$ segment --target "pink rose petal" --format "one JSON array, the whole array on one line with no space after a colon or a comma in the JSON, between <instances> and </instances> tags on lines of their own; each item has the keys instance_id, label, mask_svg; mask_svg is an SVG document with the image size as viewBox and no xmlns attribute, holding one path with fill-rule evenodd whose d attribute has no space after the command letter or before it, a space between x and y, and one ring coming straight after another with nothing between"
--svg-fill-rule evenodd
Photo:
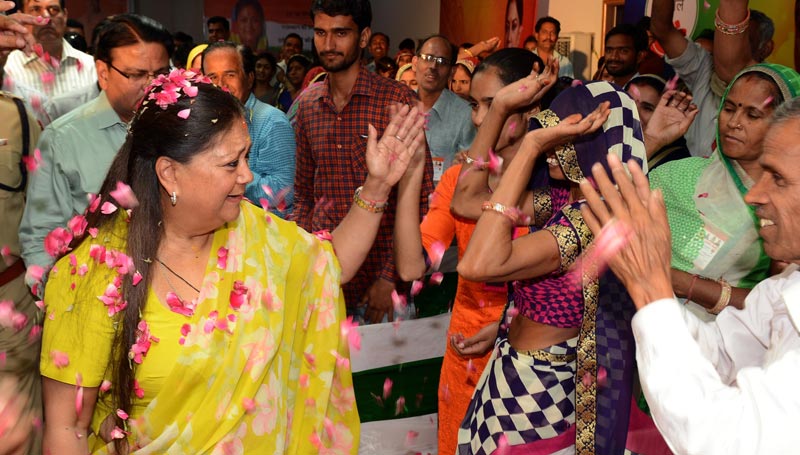
<instances>
[{"instance_id":1,"label":"pink rose petal","mask_svg":"<svg viewBox=\"0 0 800 455\"><path fill-rule=\"evenodd\" d=\"M190 113L190 109L187 108L182 110L177 113L177 116L183 119L187 119L189 117Z\"/></svg>"}]
</instances>

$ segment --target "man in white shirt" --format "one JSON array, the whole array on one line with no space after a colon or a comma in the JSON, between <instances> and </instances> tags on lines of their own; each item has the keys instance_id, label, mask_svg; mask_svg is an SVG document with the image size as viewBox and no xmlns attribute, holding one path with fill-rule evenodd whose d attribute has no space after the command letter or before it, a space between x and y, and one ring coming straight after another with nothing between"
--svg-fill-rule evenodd
<instances>
[{"instance_id":1,"label":"man in white shirt","mask_svg":"<svg viewBox=\"0 0 800 455\"><path fill-rule=\"evenodd\" d=\"M560 21L550 16L539 18L535 25L535 37L537 41L537 47L532 51L536 54L546 63L552 58L557 59L559 66L559 77L567 76L574 79L574 73L573 66L569 58L559 53L555 49L561 29Z\"/></svg>"},{"instance_id":2,"label":"man in white shirt","mask_svg":"<svg viewBox=\"0 0 800 455\"><path fill-rule=\"evenodd\" d=\"M23 13L44 18L40 24L32 26L32 34L41 48L28 55L19 50L12 52L9 56L4 68L5 73L3 89L19 96L25 100L38 120L45 126L52 121L45 108L50 98L76 91L96 91L96 75L93 57L75 49L63 38L65 32L68 13L62 0L23 0ZM73 108L82 103L77 103Z\"/></svg>"},{"instance_id":3,"label":"man in white shirt","mask_svg":"<svg viewBox=\"0 0 800 455\"><path fill-rule=\"evenodd\" d=\"M619 194L600 166L594 173L594 177L608 206L604 204L590 184L581 184L589 206L581 211L600 244L607 242L599 225L606 225L605 233L630 229L627 244L609 260L611 268L626 286L638 310L632 322L637 348L637 358L642 386L656 424L672 450L678 454L795 454L800 444L800 433L794 428L800 419L800 398L796 386L800 369L800 247L800 98L788 101L777 110L764 141L760 165L764 173L744 199L755 207L765 251L774 260L790 263L783 272L758 284L746 299L744 309L725 308L714 321L706 323L699 320L674 298L670 276L670 236L663 199L659 192L651 192L645 177L636 166L630 166L633 185L618 160L611 157L609 161ZM728 299L723 291L720 303Z\"/></svg>"}]
</instances>

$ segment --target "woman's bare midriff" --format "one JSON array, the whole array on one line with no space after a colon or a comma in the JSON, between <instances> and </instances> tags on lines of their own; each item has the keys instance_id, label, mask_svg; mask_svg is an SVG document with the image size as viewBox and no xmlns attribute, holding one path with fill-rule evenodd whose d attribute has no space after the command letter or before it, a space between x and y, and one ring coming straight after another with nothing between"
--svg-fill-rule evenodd
<instances>
[{"instance_id":1,"label":"woman's bare midriff","mask_svg":"<svg viewBox=\"0 0 800 455\"><path fill-rule=\"evenodd\" d=\"M508 334L508 339L512 347L518 351L525 351L541 349L566 341L578 335L580 328L561 328L536 322L520 315L512 319Z\"/></svg>"}]
</instances>

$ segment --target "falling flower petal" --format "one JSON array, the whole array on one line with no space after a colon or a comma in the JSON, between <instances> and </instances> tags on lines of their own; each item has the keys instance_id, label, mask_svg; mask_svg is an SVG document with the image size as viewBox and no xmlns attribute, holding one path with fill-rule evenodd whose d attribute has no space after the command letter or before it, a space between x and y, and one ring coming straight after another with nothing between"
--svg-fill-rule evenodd
<instances>
[{"instance_id":1,"label":"falling flower petal","mask_svg":"<svg viewBox=\"0 0 800 455\"><path fill-rule=\"evenodd\" d=\"M762 102L761 107L762 109L767 107L773 102L774 98L772 95L770 95Z\"/></svg>"},{"instance_id":2,"label":"falling flower petal","mask_svg":"<svg viewBox=\"0 0 800 455\"><path fill-rule=\"evenodd\" d=\"M497 444L497 449L491 454L496 455L505 455L509 453L509 448L508 439L505 434L501 434L498 439Z\"/></svg>"},{"instance_id":3,"label":"falling flower petal","mask_svg":"<svg viewBox=\"0 0 800 455\"><path fill-rule=\"evenodd\" d=\"M711 4L706 0L704 0L703 5L704 9L707 10L711 8Z\"/></svg>"},{"instance_id":4,"label":"falling flower petal","mask_svg":"<svg viewBox=\"0 0 800 455\"><path fill-rule=\"evenodd\" d=\"M581 80L577 79L574 79L571 84L571 87L577 87L583 84Z\"/></svg>"},{"instance_id":5,"label":"falling flower petal","mask_svg":"<svg viewBox=\"0 0 800 455\"><path fill-rule=\"evenodd\" d=\"M63 368L69 365L69 357L66 353L56 350L50 351L50 356L52 360L54 365L58 368Z\"/></svg>"},{"instance_id":6,"label":"falling flower petal","mask_svg":"<svg viewBox=\"0 0 800 455\"><path fill-rule=\"evenodd\" d=\"M90 228L89 227L88 232L92 238L96 238L99 232L99 229L95 227L94 228Z\"/></svg>"},{"instance_id":7,"label":"falling flower petal","mask_svg":"<svg viewBox=\"0 0 800 455\"><path fill-rule=\"evenodd\" d=\"M139 284L143 278L140 272L136 271L133 276L132 278L132 282L133 286L135 286Z\"/></svg>"},{"instance_id":8,"label":"falling flower petal","mask_svg":"<svg viewBox=\"0 0 800 455\"><path fill-rule=\"evenodd\" d=\"M107 380L103 380L100 386L99 390L104 393L110 390L112 385L112 383L111 382Z\"/></svg>"},{"instance_id":9,"label":"falling flower petal","mask_svg":"<svg viewBox=\"0 0 800 455\"><path fill-rule=\"evenodd\" d=\"M429 254L431 262L431 266L433 270L438 270L441 264L442 258L447 247L443 242L439 241L435 241L430 248Z\"/></svg>"},{"instance_id":10,"label":"falling flower petal","mask_svg":"<svg viewBox=\"0 0 800 455\"><path fill-rule=\"evenodd\" d=\"M444 276L442 272L436 272L432 274L429 282L434 285L440 285L443 280Z\"/></svg>"},{"instance_id":11,"label":"falling flower petal","mask_svg":"<svg viewBox=\"0 0 800 455\"><path fill-rule=\"evenodd\" d=\"M361 348L361 338L360 334L357 329L358 325L358 322L354 322L352 316L348 316L347 319L341 322L340 327L341 335L347 339L351 350L359 351Z\"/></svg>"},{"instance_id":12,"label":"falling flower petal","mask_svg":"<svg viewBox=\"0 0 800 455\"><path fill-rule=\"evenodd\" d=\"M7 245L5 245L0 248L0 255L3 259L6 265L9 266L13 264L17 259L16 258L12 256L10 247Z\"/></svg>"},{"instance_id":13,"label":"falling flower petal","mask_svg":"<svg viewBox=\"0 0 800 455\"><path fill-rule=\"evenodd\" d=\"M134 393L136 397L140 398L140 399L144 397L144 391L140 386L138 380L134 379Z\"/></svg>"},{"instance_id":14,"label":"falling flower petal","mask_svg":"<svg viewBox=\"0 0 800 455\"><path fill-rule=\"evenodd\" d=\"M667 91L671 90L675 90L677 86L677 82L680 76L676 73L667 83L665 87L666 92Z\"/></svg>"},{"instance_id":15,"label":"falling flower petal","mask_svg":"<svg viewBox=\"0 0 800 455\"><path fill-rule=\"evenodd\" d=\"M509 135L513 136L516 130L517 126L517 121L513 121L509 124L508 129L508 131Z\"/></svg>"},{"instance_id":16,"label":"falling flower petal","mask_svg":"<svg viewBox=\"0 0 800 455\"><path fill-rule=\"evenodd\" d=\"M27 171L31 173L35 172L40 166L42 161L41 152L38 148L34 150L33 155L24 156L21 158L26 167Z\"/></svg>"},{"instance_id":17,"label":"falling flower petal","mask_svg":"<svg viewBox=\"0 0 800 455\"><path fill-rule=\"evenodd\" d=\"M190 109L187 108L182 110L177 113L177 116L183 119L187 119L189 117L190 113Z\"/></svg>"},{"instance_id":18,"label":"falling flower petal","mask_svg":"<svg viewBox=\"0 0 800 455\"><path fill-rule=\"evenodd\" d=\"M631 93L631 97L632 97L634 101L639 102L641 99L641 93L637 86L635 84L631 84L629 87Z\"/></svg>"},{"instance_id":19,"label":"falling flower petal","mask_svg":"<svg viewBox=\"0 0 800 455\"><path fill-rule=\"evenodd\" d=\"M76 378L76 393L75 404L76 414L80 417L83 407L83 402L84 390L82 386L82 377L80 373L77 373Z\"/></svg>"},{"instance_id":20,"label":"falling flower petal","mask_svg":"<svg viewBox=\"0 0 800 455\"><path fill-rule=\"evenodd\" d=\"M415 279L412 283L410 293L413 297L419 294L423 287L423 285L422 281L416 280Z\"/></svg>"},{"instance_id":21,"label":"falling flower petal","mask_svg":"<svg viewBox=\"0 0 800 455\"><path fill-rule=\"evenodd\" d=\"M138 200L129 185L125 184L124 182L118 181L115 190L110 191L110 196L114 198L118 202L120 206L126 209L131 209L137 207L139 204Z\"/></svg>"},{"instance_id":22,"label":"falling flower petal","mask_svg":"<svg viewBox=\"0 0 800 455\"><path fill-rule=\"evenodd\" d=\"M404 313L406 309L407 305L406 296L398 294L396 290L392 290L391 297L393 304L394 311L397 313Z\"/></svg>"},{"instance_id":23,"label":"falling flower petal","mask_svg":"<svg viewBox=\"0 0 800 455\"><path fill-rule=\"evenodd\" d=\"M401 395L397 400L395 406L395 416L399 415L400 414L404 411L405 405L405 398Z\"/></svg>"},{"instance_id":24,"label":"falling flower petal","mask_svg":"<svg viewBox=\"0 0 800 455\"><path fill-rule=\"evenodd\" d=\"M72 232L68 229L59 226L47 234L44 240L44 249L47 254L54 258L58 257L67 251L70 243L73 238Z\"/></svg>"},{"instance_id":25,"label":"falling flower petal","mask_svg":"<svg viewBox=\"0 0 800 455\"><path fill-rule=\"evenodd\" d=\"M383 389L383 399L386 400L391 394L393 383L391 379L387 377L384 382Z\"/></svg>"},{"instance_id":26,"label":"falling flower petal","mask_svg":"<svg viewBox=\"0 0 800 455\"><path fill-rule=\"evenodd\" d=\"M603 366L598 366L597 375L597 381L598 387L602 387L601 388L606 386L608 382L607 371Z\"/></svg>"},{"instance_id":27,"label":"falling flower petal","mask_svg":"<svg viewBox=\"0 0 800 455\"><path fill-rule=\"evenodd\" d=\"M55 74L49 71L45 72L40 75L41 82L45 85L51 85L54 83L55 79Z\"/></svg>"}]
</instances>

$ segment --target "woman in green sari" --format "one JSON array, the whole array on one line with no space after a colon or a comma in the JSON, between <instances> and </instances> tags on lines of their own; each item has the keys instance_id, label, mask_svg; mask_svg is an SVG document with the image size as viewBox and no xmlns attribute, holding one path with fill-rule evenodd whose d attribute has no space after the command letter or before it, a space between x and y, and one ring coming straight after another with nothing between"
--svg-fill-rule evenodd
<instances>
[{"instance_id":1,"label":"woman in green sari","mask_svg":"<svg viewBox=\"0 0 800 455\"><path fill-rule=\"evenodd\" d=\"M663 189L672 236L672 278L676 295L692 302L692 307L714 315L729 305L741 309L746 296L754 285L769 275L770 261L764 253L758 233L758 221L742 197L763 173L758 163L761 153L761 144L775 108L784 101L800 94L800 75L792 69L776 64L759 64L747 68L738 74L728 86L720 105L716 135L716 147L708 157L683 159L665 164L650 174L650 187Z\"/></svg>"}]
</instances>

